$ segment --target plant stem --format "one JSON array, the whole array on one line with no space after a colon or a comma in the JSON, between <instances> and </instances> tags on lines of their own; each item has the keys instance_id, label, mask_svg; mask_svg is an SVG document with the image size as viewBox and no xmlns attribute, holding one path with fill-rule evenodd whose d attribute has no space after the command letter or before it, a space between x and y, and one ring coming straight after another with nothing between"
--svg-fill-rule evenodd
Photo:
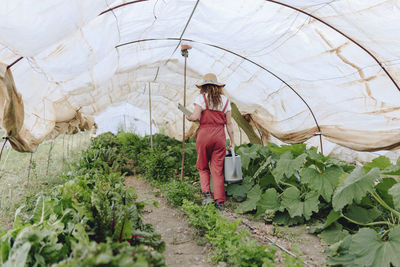
<instances>
[{"instance_id":1,"label":"plant stem","mask_svg":"<svg viewBox=\"0 0 400 267\"><path fill-rule=\"evenodd\" d=\"M397 211L391 208L385 201L381 199L379 195L374 191L372 191L371 194L379 204L380 204L385 208L392 212L394 214L399 218L400 218L400 212Z\"/></svg>"},{"instance_id":2,"label":"plant stem","mask_svg":"<svg viewBox=\"0 0 400 267\"><path fill-rule=\"evenodd\" d=\"M288 186L298 188L296 186L289 183L287 183L280 181L281 184Z\"/></svg>"},{"instance_id":3,"label":"plant stem","mask_svg":"<svg viewBox=\"0 0 400 267\"><path fill-rule=\"evenodd\" d=\"M364 223L358 222L347 217L343 214L342 213L342 217L355 224L361 225L364 226L366 226L380 225L384 224L390 226L392 226L392 224L386 221L381 221L368 223Z\"/></svg>"}]
</instances>

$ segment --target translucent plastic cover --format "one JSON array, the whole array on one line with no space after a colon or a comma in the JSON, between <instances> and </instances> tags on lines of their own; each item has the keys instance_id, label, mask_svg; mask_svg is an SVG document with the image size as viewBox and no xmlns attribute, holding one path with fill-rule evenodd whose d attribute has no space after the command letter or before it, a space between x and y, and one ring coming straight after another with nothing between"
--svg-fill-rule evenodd
<instances>
[{"instance_id":1,"label":"translucent plastic cover","mask_svg":"<svg viewBox=\"0 0 400 267\"><path fill-rule=\"evenodd\" d=\"M194 85L207 72L215 73L220 81L226 84L225 93L242 113L250 114L261 133L270 134L284 142L293 143L303 142L311 138L318 140L321 133L323 143L329 141L358 151L371 151L397 148L400 143L400 1L392 0L217 0L156 0L152 1L74 0L45 0L39 1L17 0L1 0L0 5L0 122L11 138L14 148L20 151L34 151L38 144L63 132L73 133L80 129L89 129L94 126L93 115L100 130L120 127L111 120L121 112L127 112L125 119L138 119L141 129L149 126L149 88L151 97L152 119L157 130L177 138L182 137L182 114L177 108L178 103L183 103L184 59L180 52L180 44L185 43L192 46L187 59L187 103L189 110L199 90ZM192 126L187 122L187 131Z\"/></svg>"}]
</instances>

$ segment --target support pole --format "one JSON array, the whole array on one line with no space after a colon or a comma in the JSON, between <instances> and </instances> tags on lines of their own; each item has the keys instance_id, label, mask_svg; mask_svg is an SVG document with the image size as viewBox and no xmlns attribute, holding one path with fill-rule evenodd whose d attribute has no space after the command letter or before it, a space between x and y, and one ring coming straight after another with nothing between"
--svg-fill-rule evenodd
<instances>
[{"instance_id":1,"label":"support pole","mask_svg":"<svg viewBox=\"0 0 400 267\"><path fill-rule=\"evenodd\" d=\"M149 122L150 128L150 143L151 149L153 149L153 145L152 130L152 115L151 98L151 86L150 82L148 83L149 89L149 116L150 124Z\"/></svg>"},{"instance_id":2,"label":"support pole","mask_svg":"<svg viewBox=\"0 0 400 267\"><path fill-rule=\"evenodd\" d=\"M65 147L65 134L64 132L62 144L63 147L62 148L63 161L63 165L64 167L65 157L64 149Z\"/></svg>"},{"instance_id":3,"label":"support pole","mask_svg":"<svg viewBox=\"0 0 400 267\"><path fill-rule=\"evenodd\" d=\"M33 154L31 151L30 156L30 160L28 168L27 185L28 184L29 186L29 181L31 169L33 156Z\"/></svg>"},{"instance_id":4,"label":"support pole","mask_svg":"<svg viewBox=\"0 0 400 267\"><path fill-rule=\"evenodd\" d=\"M126 123L126 115L125 114L123 115L124 121L124 132L127 132Z\"/></svg>"},{"instance_id":5,"label":"support pole","mask_svg":"<svg viewBox=\"0 0 400 267\"><path fill-rule=\"evenodd\" d=\"M184 58L184 93L183 106L186 107L186 73L187 65L188 49L192 49L191 48L189 45L182 45L181 48L181 53ZM183 180L184 172L184 168L185 148L185 114L183 114L183 122L182 141L182 162L180 179L181 181Z\"/></svg>"},{"instance_id":6,"label":"support pole","mask_svg":"<svg viewBox=\"0 0 400 267\"><path fill-rule=\"evenodd\" d=\"M54 141L52 141L50 145L49 151L48 154L47 166L46 173L46 177L48 174L49 168L51 157L51 153L54 146Z\"/></svg>"}]
</instances>

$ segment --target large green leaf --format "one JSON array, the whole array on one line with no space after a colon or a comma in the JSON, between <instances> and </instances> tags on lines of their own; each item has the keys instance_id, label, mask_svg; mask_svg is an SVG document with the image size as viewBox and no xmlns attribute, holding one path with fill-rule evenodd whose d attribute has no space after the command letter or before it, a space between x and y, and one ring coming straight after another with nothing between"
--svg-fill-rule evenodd
<instances>
[{"instance_id":1,"label":"large green leaf","mask_svg":"<svg viewBox=\"0 0 400 267\"><path fill-rule=\"evenodd\" d=\"M318 212L319 208L318 207L319 202L318 198L319 194L313 191L306 194L303 202L300 198L300 191L294 187L290 187L283 192L282 199L282 206L287 209L289 213L292 218L296 216L304 216L308 220L311 216L313 212Z\"/></svg>"},{"instance_id":2,"label":"large green leaf","mask_svg":"<svg viewBox=\"0 0 400 267\"><path fill-rule=\"evenodd\" d=\"M363 167L366 172L370 171L372 168L376 167L381 170L382 170L391 166L392 166L391 162L390 161L387 157L383 156L381 156L374 159L370 162L364 165Z\"/></svg>"},{"instance_id":3,"label":"large green leaf","mask_svg":"<svg viewBox=\"0 0 400 267\"><path fill-rule=\"evenodd\" d=\"M382 171L383 174L392 175L400 175L400 164L399 162L395 165L389 166L383 170Z\"/></svg>"},{"instance_id":4,"label":"large green leaf","mask_svg":"<svg viewBox=\"0 0 400 267\"><path fill-rule=\"evenodd\" d=\"M339 266L348 266L355 267L354 261L355 257L354 255L349 253L352 240L352 236L348 235L342 240L330 246L327 250L329 259L328 257L327 265L332 266L330 265Z\"/></svg>"},{"instance_id":5,"label":"large green leaf","mask_svg":"<svg viewBox=\"0 0 400 267\"><path fill-rule=\"evenodd\" d=\"M400 266L400 226L395 226L389 233L387 241L382 241L380 237L375 230L369 228L365 228L361 229L358 233L353 236L352 241L350 247L350 253L354 255L355 259L354 263L361 266L391 267L391 265L396 266Z\"/></svg>"},{"instance_id":6,"label":"large green leaf","mask_svg":"<svg viewBox=\"0 0 400 267\"><path fill-rule=\"evenodd\" d=\"M297 225L303 223L304 223L304 218L301 216L297 216L293 218L291 218L289 214L286 212L278 212L274 215L276 216L273 218L274 223L278 224L279 225L284 225L288 226Z\"/></svg>"},{"instance_id":7,"label":"large green leaf","mask_svg":"<svg viewBox=\"0 0 400 267\"><path fill-rule=\"evenodd\" d=\"M312 168L305 168L300 172L301 180L309 185L311 189L316 191L326 200L324 201L330 202L334 190L338 184L338 179L343 173L342 169L336 166L332 166L327 168L323 173L319 173L316 169Z\"/></svg>"},{"instance_id":8,"label":"large green leaf","mask_svg":"<svg viewBox=\"0 0 400 267\"><path fill-rule=\"evenodd\" d=\"M381 215L381 212L375 207L368 209L353 204L349 206L344 214L347 217L357 222L366 224L372 222L376 219Z\"/></svg>"},{"instance_id":9,"label":"large green leaf","mask_svg":"<svg viewBox=\"0 0 400 267\"><path fill-rule=\"evenodd\" d=\"M275 179L276 183L279 183L284 176L288 178L292 176L296 171L300 170L301 167L303 167L306 160L307 156L306 154L302 154L296 158L294 160L292 154L290 151L285 151L281 156L277 163L276 168L272 170L272 173Z\"/></svg>"},{"instance_id":10,"label":"large green leaf","mask_svg":"<svg viewBox=\"0 0 400 267\"><path fill-rule=\"evenodd\" d=\"M397 184L397 181L395 179L387 177L388 178L383 178L381 182L377 185L376 184L375 189L379 195L390 207L394 208L393 198L392 195L389 194L389 190L393 185Z\"/></svg>"},{"instance_id":11,"label":"large green leaf","mask_svg":"<svg viewBox=\"0 0 400 267\"><path fill-rule=\"evenodd\" d=\"M55 201L49 200L51 199L42 195L40 196L39 196L36 202L35 208L34 208L32 216L30 217L30 221L33 223L41 223L45 220L52 214L53 208L53 202Z\"/></svg>"},{"instance_id":12,"label":"large green leaf","mask_svg":"<svg viewBox=\"0 0 400 267\"><path fill-rule=\"evenodd\" d=\"M26 242L17 248L14 248L10 256L7 261L7 262L4 263L3 267L25 267L25 266L31 246L30 242Z\"/></svg>"},{"instance_id":13,"label":"large green leaf","mask_svg":"<svg viewBox=\"0 0 400 267\"><path fill-rule=\"evenodd\" d=\"M272 186L276 186L276 183L274 178L272 174L271 173L265 174L267 175L262 176L259 182L259 184L262 189L266 189L272 187Z\"/></svg>"},{"instance_id":14,"label":"large green leaf","mask_svg":"<svg viewBox=\"0 0 400 267\"><path fill-rule=\"evenodd\" d=\"M340 218L342 217L341 212L337 211L331 210L326 219L325 223L319 224L310 228L310 232L313 233L319 232L327 228L335 222Z\"/></svg>"},{"instance_id":15,"label":"large green leaf","mask_svg":"<svg viewBox=\"0 0 400 267\"><path fill-rule=\"evenodd\" d=\"M259 146L255 145L251 145L253 146L247 147L243 146L238 149L237 154L238 154L242 157L241 158L242 167L247 170L251 160L259 157L258 150L259 150Z\"/></svg>"},{"instance_id":16,"label":"large green leaf","mask_svg":"<svg viewBox=\"0 0 400 267\"><path fill-rule=\"evenodd\" d=\"M231 196L237 201L242 201L246 198L247 194L254 184L254 181L250 178L252 177L244 177L243 182L239 184L231 184L227 186L227 194Z\"/></svg>"},{"instance_id":17,"label":"large green leaf","mask_svg":"<svg viewBox=\"0 0 400 267\"><path fill-rule=\"evenodd\" d=\"M306 145L304 144L303 144L283 145L279 146L275 144L269 142L267 146L269 150L279 156L280 156L289 151L292 154L296 156L298 156L304 153L306 149Z\"/></svg>"},{"instance_id":18,"label":"large green leaf","mask_svg":"<svg viewBox=\"0 0 400 267\"><path fill-rule=\"evenodd\" d=\"M267 167L273 163L272 157L270 156L269 156L262 165L258 169L253 176L253 179L255 179L263 172L264 172Z\"/></svg>"},{"instance_id":19,"label":"large green leaf","mask_svg":"<svg viewBox=\"0 0 400 267\"><path fill-rule=\"evenodd\" d=\"M388 192L393 198L393 203L395 208L400 210L400 183L397 183L390 188Z\"/></svg>"},{"instance_id":20,"label":"large green leaf","mask_svg":"<svg viewBox=\"0 0 400 267\"><path fill-rule=\"evenodd\" d=\"M333 224L321 233L317 235L323 240L323 242L329 245L333 244L343 239L347 236L349 235L348 231L343 229L342 225L336 222Z\"/></svg>"},{"instance_id":21,"label":"large green leaf","mask_svg":"<svg viewBox=\"0 0 400 267\"><path fill-rule=\"evenodd\" d=\"M262 215L268 210L268 211L272 211L274 212L281 209L280 198L279 200L279 195L275 189L274 188L270 188L263 193L260 200L257 203L257 210L256 217L258 217Z\"/></svg>"},{"instance_id":22,"label":"large green leaf","mask_svg":"<svg viewBox=\"0 0 400 267\"><path fill-rule=\"evenodd\" d=\"M380 173L379 169L375 168L371 169L366 175L362 167L358 167L344 180L343 185L336 189L333 196L332 200L332 204L333 208L337 211L341 210L345 206L350 204L354 202L352 201L360 202L365 195L369 192L373 190L373 186L375 181L379 178Z\"/></svg>"},{"instance_id":23,"label":"large green leaf","mask_svg":"<svg viewBox=\"0 0 400 267\"><path fill-rule=\"evenodd\" d=\"M255 209L256 209L257 202L260 200L261 196L261 190L259 185L257 184L251 189L247 195L247 199L236 208L236 212L241 213L243 213L251 211Z\"/></svg>"}]
</instances>

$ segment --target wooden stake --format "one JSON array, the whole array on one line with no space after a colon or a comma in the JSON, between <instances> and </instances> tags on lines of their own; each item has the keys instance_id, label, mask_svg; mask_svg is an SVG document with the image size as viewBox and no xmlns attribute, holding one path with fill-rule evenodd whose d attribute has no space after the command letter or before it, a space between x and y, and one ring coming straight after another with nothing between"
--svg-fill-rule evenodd
<instances>
[{"instance_id":1,"label":"wooden stake","mask_svg":"<svg viewBox=\"0 0 400 267\"><path fill-rule=\"evenodd\" d=\"M182 144L182 162L180 179L181 181L183 180L184 172L184 167L185 149L185 114L183 114L183 119ZM188 52L184 53L181 54L185 57L184 65L184 97L183 101L184 103L184 107L186 107L186 72L187 60Z\"/></svg>"},{"instance_id":2,"label":"wooden stake","mask_svg":"<svg viewBox=\"0 0 400 267\"><path fill-rule=\"evenodd\" d=\"M64 165L65 159L65 155L64 151L65 145L64 146L65 140L65 134L64 132L63 139L63 143L62 141L63 149L62 147L63 154L62 152L63 158L63 167Z\"/></svg>"},{"instance_id":3,"label":"wooden stake","mask_svg":"<svg viewBox=\"0 0 400 267\"><path fill-rule=\"evenodd\" d=\"M31 167L32 163L33 153L31 153L30 158L30 160L28 168L27 185L28 184L29 186L29 182Z\"/></svg>"},{"instance_id":4,"label":"wooden stake","mask_svg":"<svg viewBox=\"0 0 400 267\"><path fill-rule=\"evenodd\" d=\"M127 132L126 121L126 115L125 114L123 115L124 119L124 132Z\"/></svg>"},{"instance_id":5,"label":"wooden stake","mask_svg":"<svg viewBox=\"0 0 400 267\"><path fill-rule=\"evenodd\" d=\"M149 110L150 124L149 122L150 128L150 143L151 149L153 149L153 145L152 132L152 115L151 98L151 87L150 82L148 83L149 89Z\"/></svg>"},{"instance_id":6,"label":"wooden stake","mask_svg":"<svg viewBox=\"0 0 400 267\"><path fill-rule=\"evenodd\" d=\"M49 151L48 154L48 159L47 163L46 176L48 175L49 168L51 156L51 153L54 146L54 141L52 141L50 145Z\"/></svg>"}]
</instances>

